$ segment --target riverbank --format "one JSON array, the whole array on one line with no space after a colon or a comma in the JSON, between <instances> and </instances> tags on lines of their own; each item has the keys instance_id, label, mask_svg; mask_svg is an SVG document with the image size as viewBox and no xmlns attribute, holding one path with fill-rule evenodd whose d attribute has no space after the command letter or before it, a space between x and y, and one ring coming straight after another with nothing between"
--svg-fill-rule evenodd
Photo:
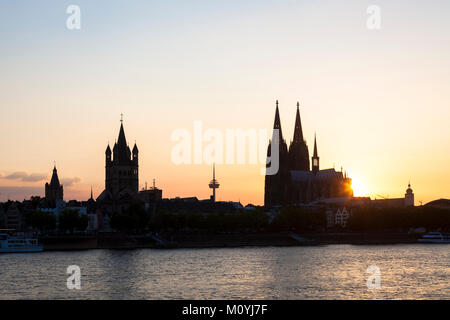
<instances>
[{"instance_id":1,"label":"riverbank","mask_svg":"<svg viewBox=\"0 0 450 320\"><path fill-rule=\"evenodd\" d=\"M97 249L108 249L167 248L206 248L239 247L258 246L262 247L271 246L303 246L316 245L343 244L364 245L417 243L417 235L402 233L273 233L251 233L205 234L167 233L158 235L132 236L113 234L109 234L94 236L54 236L42 237L38 240L44 245L44 251L80 250Z\"/></svg>"}]
</instances>

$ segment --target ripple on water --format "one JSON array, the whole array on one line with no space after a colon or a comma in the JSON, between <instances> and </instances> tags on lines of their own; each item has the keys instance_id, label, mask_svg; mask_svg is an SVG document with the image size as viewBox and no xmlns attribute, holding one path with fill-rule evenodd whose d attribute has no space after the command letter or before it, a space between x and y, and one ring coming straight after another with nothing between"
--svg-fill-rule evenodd
<instances>
[{"instance_id":1,"label":"ripple on water","mask_svg":"<svg viewBox=\"0 0 450 320\"><path fill-rule=\"evenodd\" d=\"M101 250L62 252L46 252L34 254L0 254L0 299L7 299L450 299L450 247L445 245L404 245L372 246L333 245L316 247L289 247L156 250L149 249L131 250ZM66 286L67 275L66 270L69 265L78 265L82 269L81 290L68 290ZM365 272L369 265L377 265L381 270L381 289L369 290L365 284L369 274Z\"/></svg>"}]
</instances>

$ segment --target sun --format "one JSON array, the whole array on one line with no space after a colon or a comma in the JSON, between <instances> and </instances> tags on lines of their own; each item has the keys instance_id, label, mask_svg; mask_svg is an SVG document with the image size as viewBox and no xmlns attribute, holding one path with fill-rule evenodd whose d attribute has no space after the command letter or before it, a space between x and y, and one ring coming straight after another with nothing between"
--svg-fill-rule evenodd
<instances>
[{"instance_id":1,"label":"sun","mask_svg":"<svg viewBox=\"0 0 450 320\"><path fill-rule=\"evenodd\" d=\"M351 186L353 190L354 196L366 196L370 193L369 192L366 186L363 181L362 181L358 178L352 178L352 182Z\"/></svg>"}]
</instances>

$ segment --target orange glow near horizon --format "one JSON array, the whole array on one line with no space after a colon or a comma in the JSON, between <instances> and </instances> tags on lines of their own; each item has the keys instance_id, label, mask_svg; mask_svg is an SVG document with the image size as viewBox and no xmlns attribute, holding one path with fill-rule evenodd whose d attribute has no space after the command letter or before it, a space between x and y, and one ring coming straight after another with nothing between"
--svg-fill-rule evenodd
<instances>
[{"instance_id":1,"label":"orange glow near horizon","mask_svg":"<svg viewBox=\"0 0 450 320\"><path fill-rule=\"evenodd\" d=\"M357 177L352 177L352 182L351 186L353 190L354 194L354 196L369 196L369 192L367 187L363 181L362 181Z\"/></svg>"}]
</instances>

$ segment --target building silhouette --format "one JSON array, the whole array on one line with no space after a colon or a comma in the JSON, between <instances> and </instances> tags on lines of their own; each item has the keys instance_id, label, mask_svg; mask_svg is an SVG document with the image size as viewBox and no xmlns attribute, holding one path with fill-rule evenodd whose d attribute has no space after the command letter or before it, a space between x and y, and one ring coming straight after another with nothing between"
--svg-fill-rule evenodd
<instances>
[{"instance_id":1,"label":"building silhouette","mask_svg":"<svg viewBox=\"0 0 450 320\"><path fill-rule=\"evenodd\" d=\"M102 208L108 212L121 211L127 206L138 193L139 183L138 147L135 142L133 149L130 150L125 134L123 124L122 118L117 141L114 145L112 152L108 143L105 153L105 189L97 198Z\"/></svg>"},{"instance_id":2,"label":"building silhouette","mask_svg":"<svg viewBox=\"0 0 450 320\"><path fill-rule=\"evenodd\" d=\"M408 187L405 194L405 198L404 200L405 206L409 207L410 206L414 206L414 194L412 188L411 190L411 185L409 181L408 186Z\"/></svg>"},{"instance_id":3,"label":"building silhouette","mask_svg":"<svg viewBox=\"0 0 450 320\"><path fill-rule=\"evenodd\" d=\"M314 142L314 149L310 167L308 147L303 135L299 107L299 103L297 103L297 109L293 139L288 150L287 145L282 133L278 102L276 100L276 105L274 125L274 134L272 139L269 143L267 154L268 158L268 162L267 167L271 167L272 163L271 147L275 140L276 134L278 131L278 153L279 165L278 170L275 174L271 174L267 170L265 178L265 192L264 203L265 207L282 206L296 204L305 204L319 199L341 197L352 197L351 180L347 175L334 169L330 169L320 170L318 150L316 136Z\"/></svg>"},{"instance_id":4,"label":"building silhouette","mask_svg":"<svg viewBox=\"0 0 450 320\"><path fill-rule=\"evenodd\" d=\"M55 205L57 201L62 201L63 199L63 186L60 184L57 172L56 166L55 164L50 182L49 184L48 181L45 185L45 197L47 201L50 205Z\"/></svg>"}]
</instances>

